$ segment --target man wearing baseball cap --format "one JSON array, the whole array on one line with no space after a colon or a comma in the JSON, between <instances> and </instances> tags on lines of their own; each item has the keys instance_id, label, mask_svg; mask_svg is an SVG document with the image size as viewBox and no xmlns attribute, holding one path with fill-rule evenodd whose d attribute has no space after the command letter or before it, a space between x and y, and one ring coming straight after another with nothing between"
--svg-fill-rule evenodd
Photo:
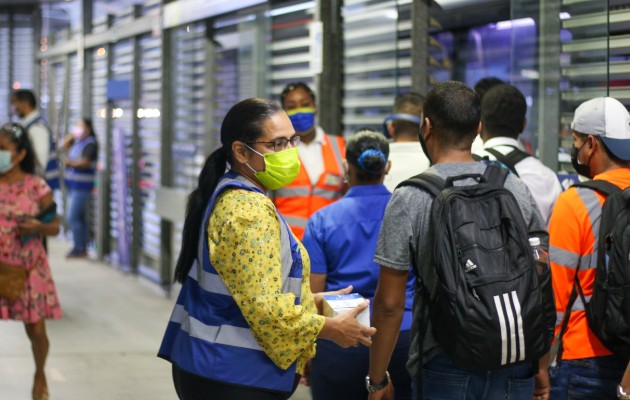
<instances>
[{"instance_id":1,"label":"man wearing baseball cap","mask_svg":"<svg viewBox=\"0 0 630 400\"><path fill-rule=\"evenodd\" d=\"M549 369L550 388L543 375L537 381L536 395L561 400L574 396L582 398L630 399L630 380L630 374L624 375L629 359L615 355L600 342L588 325L584 303L580 295L570 306L571 293L576 287L576 275L587 302L592 295L597 263L597 247L604 195L586 187L572 187L559 196L552 214L549 227L551 271L557 310L556 337L561 336L561 344L555 364ZM607 181L623 189L630 187L630 114L618 100L608 97L599 97L582 103L576 110L571 126L573 140L572 163L578 173L591 179Z\"/></svg>"}]
</instances>

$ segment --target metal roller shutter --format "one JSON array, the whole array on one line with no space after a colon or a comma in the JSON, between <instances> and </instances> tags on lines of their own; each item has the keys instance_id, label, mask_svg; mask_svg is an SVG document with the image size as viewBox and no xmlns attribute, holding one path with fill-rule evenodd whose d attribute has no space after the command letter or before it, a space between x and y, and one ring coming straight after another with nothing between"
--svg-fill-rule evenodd
<instances>
[{"instance_id":1,"label":"metal roller shutter","mask_svg":"<svg viewBox=\"0 0 630 400\"><path fill-rule=\"evenodd\" d=\"M270 82L269 97L279 101L281 90L289 83L299 81L306 82L314 91L313 82L313 75L310 68L310 41L309 34L310 24L313 20L315 9L315 1L279 1L273 3L269 14L271 18L271 37L269 71Z\"/></svg>"},{"instance_id":2,"label":"metal roller shutter","mask_svg":"<svg viewBox=\"0 0 630 400\"><path fill-rule=\"evenodd\" d=\"M206 54L205 47L206 27L205 23L196 23L173 29L173 54L172 65L174 81L172 97L173 113L172 173L173 181L173 187L189 191L197 185L197 177L205 159L204 145L205 125L205 85L209 72L206 66ZM174 225L174 248L178 250L181 246L181 234L182 224L178 223Z\"/></svg>"},{"instance_id":3,"label":"metal roller shutter","mask_svg":"<svg viewBox=\"0 0 630 400\"><path fill-rule=\"evenodd\" d=\"M160 218L155 211L156 194L155 189L160 184L161 124L160 112L161 98L161 36L144 35L140 39L140 89L139 109L135 112L138 119L140 143L140 158L139 162L141 173L139 184L142 202L141 211L142 251L140 259L140 269L147 268L147 273L158 276L160 261L161 246L160 239Z\"/></svg>"},{"instance_id":4,"label":"metal roller shutter","mask_svg":"<svg viewBox=\"0 0 630 400\"><path fill-rule=\"evenodd\" d=\"M343 27L345 48L344 63L344 80L343 119L345 134L351 133L362 127L368 127L381 131L384 117L390 113L396 95L410 90L411 84L410 70L411 66L411 0L404 1L360 0L346 0L343 9Z\"/></svg>"}]
</instances>

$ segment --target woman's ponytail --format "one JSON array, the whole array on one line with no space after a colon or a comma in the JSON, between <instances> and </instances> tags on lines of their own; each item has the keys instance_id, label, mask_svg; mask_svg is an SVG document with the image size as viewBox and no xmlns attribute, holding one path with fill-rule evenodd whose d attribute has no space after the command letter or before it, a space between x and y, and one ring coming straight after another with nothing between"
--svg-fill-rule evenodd
<instances>
[{"instance_id":1,"label":"woman's ponytail","mask_svg":"<svg viewBox=\"0 0 630 400\"><path fill-rule=\"evenodd\" d=\"M190 195L188 201L185 220L182 235L182 247L177 262L175 270L175 280L181 283L185 280L196 257L201 225L204 215L205 207L210 199L220 179L226 171L227 165L227 151L223 146L212 153L207 159L199 175L198 186Z\"/></svg>"}]
</instances>

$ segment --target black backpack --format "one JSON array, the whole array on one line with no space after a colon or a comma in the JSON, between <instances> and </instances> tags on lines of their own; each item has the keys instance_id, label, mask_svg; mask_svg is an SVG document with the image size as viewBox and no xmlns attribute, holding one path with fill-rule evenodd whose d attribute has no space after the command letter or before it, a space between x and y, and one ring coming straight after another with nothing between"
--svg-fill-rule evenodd
<instances>
[{"instance_id":1,"label":"black backpack","mask_svg":"<svg viewBox=\"0 0 630 400\"><path fill-rule=\"evenodd\" d=\"M399 186L415 186L432 195L431 221L433 244L430 250L431 265L435 266L436 282L426 277L422 289L429 311L435 338L455 365L471 372L491 370L523 362L536 362L548 351L552 332L546 325L538 276L535 270L533 256L528 241L528 230L517 202L512 193L503 187L508 174L507 170L490 164L483 174L470 174L447 178L446 182L436 175L424 173L403 182ZM454 187L453 182L469 178L477 180L478 184Z\"/></svg>"},{"instance_id":2,"label":"black backpack","mask_svg":"<svg viewBox=\"0 0 630 400\"><path fill-rule=\"evenodd\" d=\"M517 147L509 145L505 145L514 149L509 153L505 155L493 148L485 148L484 151L488 152L494 156L498 162L506 166L514 175L519 176L519 175L515 168L515 165L526 158L531 157L531 155L522 150ZM473 153L473 158L477 161L481 161L487 157L482 157Z\"/></svg>"},{"instance_id":3,"label":"black backpack","mask_svg":"<svg viewBox=\"0 0 630 400\"><path fill-rule=\"evenodd\" d=\"M573 187L582 187L597 191L606 197L602 210L597 246L598 251L596 276L590 301L586 301L577 273L574 286L570 297L560 333L561 337L566 329L571 309L578 295L583 301L589 326L593 332L606 347L615 354L626 357L630 356L630 187L622 190L612 183L600 180L576 183ZM561 359L562 354L561 347L557 358Z\"/></svg>"}]
</instances>

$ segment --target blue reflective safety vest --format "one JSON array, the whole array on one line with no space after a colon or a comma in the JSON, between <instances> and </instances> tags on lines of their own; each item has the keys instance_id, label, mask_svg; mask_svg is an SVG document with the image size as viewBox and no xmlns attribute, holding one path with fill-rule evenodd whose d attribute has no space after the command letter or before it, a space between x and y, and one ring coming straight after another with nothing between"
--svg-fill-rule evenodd
<instances>
[{"instance_id":1,"label":"blue reflective safety vest","mask_svg":"<svg viewBox=\"0 0 630 400\"><path fill-rule=\"evenodd\" d=\"M47 164L45 167L45 173L44 177L51 189L58 189L60 186L60 172L57 155L56 147L51 129L49 127L45 119L41 115L23 127L28 132L30 127L39 122L48 131L49 143L49 155Z\"/></svg>"},{"instance_id":2,"label":"blue reflective safety vest","mask_svg":"<svg viewBox=\"0 0 630 400\"><path fill-rule=\"evenodd\" d=\"M247 190L265 194L242 176L230 171L221 178L206 208L200 231L197 257L182 287L165 333L158 355L190 373L224 383L287 392L293 388L296 372L296 361L286 371L276 366L257 343L240 309L210 261L208 241L206 232L212 210L218 195L228 188ZM295 293L296 305L300 303L303 264L298 242L291 233L285 219L278 213L280 221L282 275L282 293Z\"/></svg>"},{"instance_id":3,"label":"blue reflective safety vest","mask_svg":"<svg viewBox=\"0 0 630 400\"><path fill-rule=\"evenodd\" d=\"M88 167L89 168L79 169L67 166L66 169L64 179L68 189L74 189L90 191L93 189L96 176L96 161L92 161ZM85 148L90 144L96 145L96 139L92 136L90 136L74 142L68 153L68 159L72 161L77 161L83 158L82 154Z\"/></svg>"}]
</instances>

